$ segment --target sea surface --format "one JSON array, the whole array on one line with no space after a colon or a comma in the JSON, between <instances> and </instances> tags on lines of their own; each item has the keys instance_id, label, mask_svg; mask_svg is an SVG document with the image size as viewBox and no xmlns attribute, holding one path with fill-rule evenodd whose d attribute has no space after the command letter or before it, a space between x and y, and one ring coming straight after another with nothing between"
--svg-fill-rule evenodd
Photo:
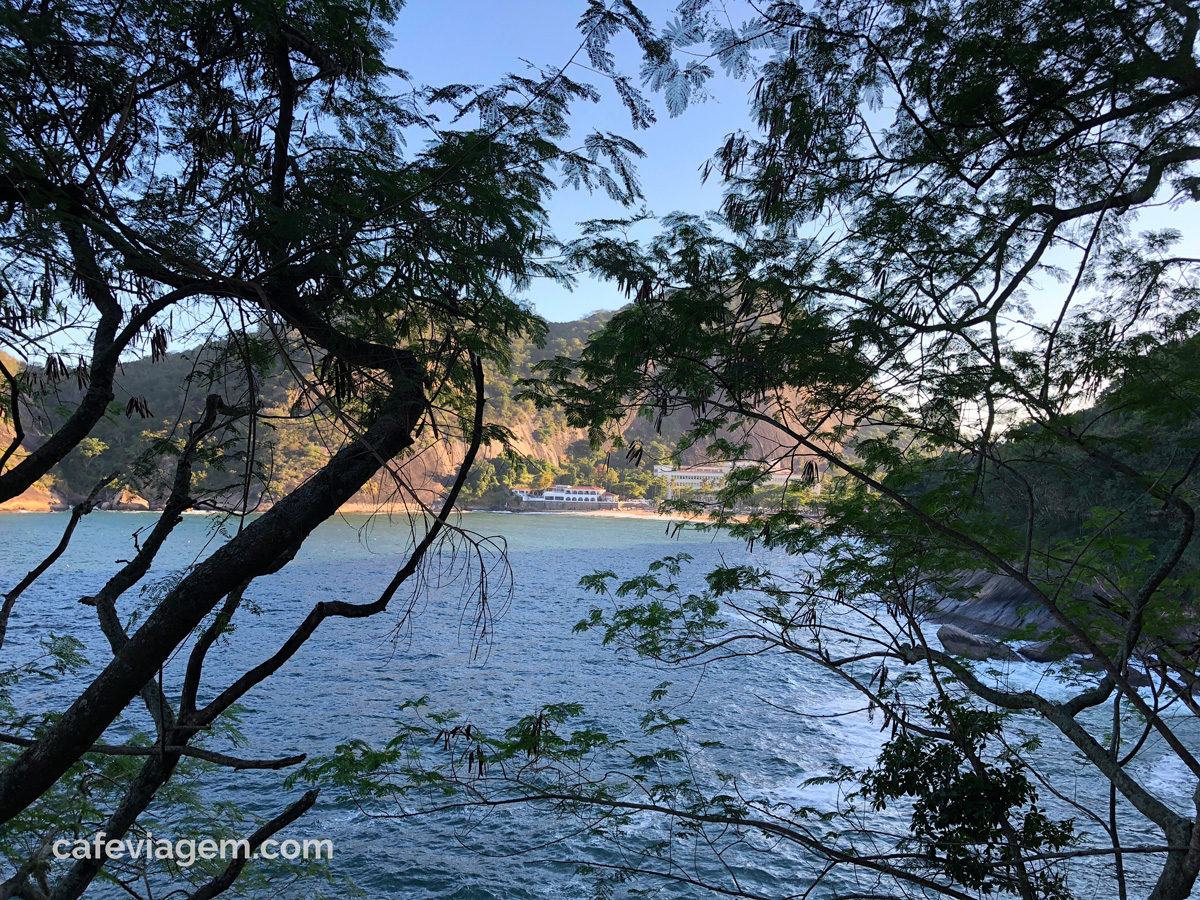
<instances>
[{"instance_id":1,"label":"sea surface","mask_svg":"<svg viewBox=\"0 0 1200 900\"><path fill-rule=\"evenodd\" d=\"M698 748L681 777L788 804L831 810L839 801L837 786L808 784L839 766L868 767L888 735L842 680L791 655L768 653L679 670L623 659L594 631L572 630L600 600L579 587L580 578L602 569L630 578L660 558L686 553L694 558L679 583L696 590L713 565L745 563L795 571L798 562L723 538L675 528L663 520L564 514L470 514L458 518L459 537L441 550L415 597L402 591L387 614L364 620L328 619L301 653L246 698L239 725L246 746L210 745L246 757L328 754L353 738L381 747L412 717L402 704L425 697L428 711L458 711L457 721L494 734L550 703L579 702L585 709L580 722L638 747L648 746L638 724L653 706L686 720L691 741L719 741L722 747ZM592 897L596 884L576 864L619 865L633 859L577 818L559 819L528 807L399 819L388 816L416 805L382 800L365 807L339 800L335 788L325 788L316 807L279 837L331 839L336 847L326 882L277 883L254 889L252 897L302 897L319 887L330 897L353 896L346 879L371 898L483 900ZM256 582L247 594L256 614L241 614L234 634L209 654L202 702L240 673L271 654L318 600L373 601L405 558L413 536L408 521L345 515L320 526L286 570ZM83 519L67 554L17 603L4 650L5 664L33 655L47 630L81 639L94 669L108 659L107 645L81 597L95 592L133 550L133 533L153 526L154 514L96 512ZM670 835L654 816L634 816L625 842L631 851L665 839L677 846L674 875L698 874L757 896L800 894L819 867L798 847L753 836L725 844L721 861L706 857L686 835ZM122 599L122 615L135 620L189 566L213 551L238 525L195 514L178 526L143 585ZM67 514L0 515L0 591L11 586L58 542ZM1064 742L1031 718L1013 725L1044 740L1034 759L1068 799L1102 810L1108 793ZM285 786L283 772L209 775L199 789L267 819L304 793L304 785ZM1152 737L1139 774L1168 801L1185 810L1196 782ZM1066 695L1070 677L1049 666L1008 663L988 676L1000 683ZM16 696L23 708L66 708L79 679L52 684L22 684ZM1072 885L1081 896L1108 896L1112 877L1101 862L1073 862ZM838 870L811 896L826 899L854 887L852 872ZM625 886L659 886L666 897L712 896L685 882L667 880ZM182 659L175 659L162 675L169 692L177 685ZM118 741L139 723L136 711L107 737ZM903 834L904 816L891 810L878 823ZM1126 839L1156 843L1154 831L1133 828ZM1080 816L1046 794L1048 810ZM96 886L88 897L123 896L114 889ZM486 577L486 605L480 618L480 574ZM669 681L662 700L650 696Z\"/></svg>"}]
</instances>

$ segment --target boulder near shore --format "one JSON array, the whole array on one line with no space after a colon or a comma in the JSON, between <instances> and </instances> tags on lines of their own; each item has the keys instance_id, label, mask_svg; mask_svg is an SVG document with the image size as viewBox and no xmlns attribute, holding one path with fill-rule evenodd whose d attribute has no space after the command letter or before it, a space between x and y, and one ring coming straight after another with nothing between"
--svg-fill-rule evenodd
<instances>
[{"instance_id":1,"label":"boulder near shore","mask_svg":"<svg viewBox=\"0 0 1200 900\"><path fill-rule=\"evenodd\" d=\"M1016 660L1022 657L1007 647L993 640L970 633L956 626L947 624L938 629L937 636L947 653L976 660L996 659Z\"/></svg>"}]
</instances>

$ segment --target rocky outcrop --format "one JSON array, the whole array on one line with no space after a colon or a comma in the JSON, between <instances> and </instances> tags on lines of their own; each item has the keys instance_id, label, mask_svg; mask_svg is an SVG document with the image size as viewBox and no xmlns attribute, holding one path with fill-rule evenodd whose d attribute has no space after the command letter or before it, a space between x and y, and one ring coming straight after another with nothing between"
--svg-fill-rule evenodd
<instances>
[{"instance_id":1,"label":"rocky outcrop","mask_svg":"<svg viewBox=\"0 0 1200 900\"><path fill-rule=\"evenodd\" d=\"M1132 687L1137 688L1152 686L1153 682L1144 671L1141 671L1131 663L1126 674L1126 678ZM1079 664L1084 671L1097 673L1105 671L1103 667L1094 657L1088 656L1081 659Z\"/></svg>"},{"instance_id":2,"label":"rocky outcrop","mask_svg":"<svg viewBox=\"0 0 1200 900\"><path fill-rule=\"evenodd\" d=\"M1080 640L1064 633L1056 621L1018 581L1006 576L978 572L964 574L955 586L973 591L966 599L944 597L935 603L931 612L931 619L945 624L938 630L938 638L949 653L973 659L1023 659L1038 663L1059 662L1074 656L1083 671L1096 672L1102 669ZM1002 638L1041 638L1025 645L1016 652L988 637L981 637L980 633ZM1180 641L1200 646L1200 625L1187 625L1177 630ZM1137 688L1152 685L1151 678L1131 664L1127 677L1131 685ZM1094 593L1094 587L1082 583L1076 586L1077 598Z\"/></svg>"},{"instance_id":3,"label":"rocky outcrop","mask_svg":"<svg viewBox=\"0 0 1200 900\"><path fill-rule=\"evenodd\" d=\"M123 490L120 495L99 504L99 508L103 510L120 511L147 511L151 508L149 502L142 497L128 490Z\"/></svg>"},{"instance_id":4,"label":"rocky outcrop","mask_svg":"<svg viewBox=\"0 0 1200 900\"><path fill-rule=\"evenodd\" d=\"M946 652L956 656L960 656L975 660L997 659L1014 660L1021 658L1009 648L993 640L973 634L953 625L944 625L937 631L937 636Z\"/></svg>"},{"instance_id":5,"label":"rocky outcrop","mask_svg":"<svg viewBox=\"0 0 1200 900\"><path fill-rule=\"evenodd\" d=\"M0 512L51 512L69 509L69 503L54 492L36 484L19 495L0 504Z\"/></svg>"},{"instance_id":6,"label":"rocky outcrop","mask_svg":"<svg viewBox=\"0 0 1200 900\"><path fill-rule=\"evenodd\" d=\"M952 624L973 633L980 633L998 637L1008 637L1018 634L1041 636L1054 629L1058 624L1030 592L1014 579L1008 576L983 572L965 573L955 586L970 591L971 596L964 600L944 598L935 603L932 616L936 621Z\"/></svg>"},{"instance_id":7,"label":"rocky outcrop","mask_svg":"<svg viewBox=\"0 0 1200 900\"><path fill-rule=\"evenodd\" d=\"M1078 651L1068 642L1057 638L1051 638L1029 644L1021 648L1018 652L1022 657L1035 662L1059 662Z\"/></svg>"}]
</instances>

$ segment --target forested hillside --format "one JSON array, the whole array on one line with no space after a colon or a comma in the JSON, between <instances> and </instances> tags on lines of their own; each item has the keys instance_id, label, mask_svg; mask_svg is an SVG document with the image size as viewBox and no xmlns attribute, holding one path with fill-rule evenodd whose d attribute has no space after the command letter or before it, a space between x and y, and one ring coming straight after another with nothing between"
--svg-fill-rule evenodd
<instances>
[{"instance_id":1,"label":"forested hillside","mask_svg":"<svg viewBox=\"0 0 1200 900\"><path fill-rule=\"evenodd\" d=\"M270 335L262 334L147 357L124 365L116 376L116 399L93 433L41 483L65 503L78 502L105 476L119 474L104 496L138 495L154 507L163 501L167 487L163 466L186 436L189 424L202 416L207 395L217 393L230 407L246 403L248 378L254 378L259 414L254 454L248 457L246 434L209 456L198 470L195 483L219 505L250 466L257 472L251 499L262 507L303 481L345 442L347 435L335 412L302 388L300 379L325 379L320 363L292 371L279 364ZM510 368L487 364L488 421L507 430L511 439L507 448L496 442L484 448L466 486L465 500L503 505L515 483L542 487L558 481L602 484L628 498L656 497L661 489L651 472L653 460L667 457L686 422L682 417L667 418L656 431L655 424L641 419L631 425L630 438L640 438L645 448L640 462L592 450L581 430L568 427L561 409L537 409L529 399L520 399L520 380L531 377L537 362L557 356L577 354L610 314L600 313L578 321L551 324L542 345L518 336L513 342ZM21 376L39 402L21 407L28 448L61 423L87 386L59 359L22 372ZM454 471L454 449L424 448L404 464L404 477L424 501L436 496ZM380 476L356 500L366 506L395 496L395 488ZM9 444L13 428L6 404L1 436ZM22 369L16 359L5 359L11 373Z\"/></svg>"}]
</instances>

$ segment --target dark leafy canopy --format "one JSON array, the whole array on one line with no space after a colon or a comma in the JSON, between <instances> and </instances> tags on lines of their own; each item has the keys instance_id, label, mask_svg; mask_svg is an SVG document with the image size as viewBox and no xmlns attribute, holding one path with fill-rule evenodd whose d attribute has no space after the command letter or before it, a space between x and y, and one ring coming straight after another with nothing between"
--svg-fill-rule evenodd
<instances>
[{"instance_id":1,"label":"dark leafy canopy","mask_svg":"<svg viewBox=\"0 0 1200 900\"><path fill-rule=\"evenodd\" d=\"M662 235L645 244L602 222L570 248L578 264L614 282L631 299L577 360L546 364L547 403L566 402L571 420L602 443L629 414L658 419L686 408L696 415L691 440L741 467L722 495L717 521L748 540L803 554L808 574L717 572L704 598L684 603L666 583L648 600L592 617L611 639L647 655L682 663L770 646L837 672L895 729L894 740L866 783L880 799L907 796L915 802L912 835L890 857L875 833L861 834L853 853L895 888L1003 890L1023 897L1060 896L1067 888L1056 867L1070 824L1044 818L1036 794L1073 795L1040 769L1035 749L981 751L952 721L1002 711L1043 723L1110 788L1107 806L1071 810L1083 855L1101 859L1111 896L1187 897L1200 871L1200 795L1174 802L1137 767L1155 745L1197 779L1195 500L1200 476L1199 273L1171 227L1136 235L1138 214L1157 207L1156 221L1187 223L1200 193L1199 11L1191 3L889 2L747 5L744 25L729 4L683 3L664 33L671 57L648 55L644 72L678 113L717 69L755 79L751 100L758 130L731 134L707 172L727 186L719 217L668 216ZM988 574L1001 575L1042 635L1092 656L1097 670L1066 700L1000 686L927 639L921 623L953 609ZM726 513L778 466L801 482L822 475L822 520L817 526L793 506L736 523ZM949 777L953 791L974 791L995 820L938 820L952 810L929 790ZM1127 854L1130 827L1157 829L1159 843ZM733 607L748 626L712 612L715 600ZM1154 689L1140 694L1131 677L1149 673ZM826 841L827 860L844 849Z\"/></svg>"},{"instance_id":2,"label":"dark leafy canopy","mask_svg":"<svg viewBox=\"0 0 1200 900\"><path fill-rule=\"evenodd\" d=\"M286 662L330 615L357 618L381 613L435 543L480 442L503 434L483 420L485 362L505 369L513 337L540 338L546 326L512 295L534 278L566 278L546 252L555 246L542 205L558 179L628 201L637 194L633 143L607 132L569 141L568 108L597 94L559 68L508 77L498 85L410 89L386 60L400 2L133 2L33 0L0 7L0 345L25 365L3 368L6 406L17 435L0 462L0 500L20 495L70 453L92 458L100 451L91 428L106 415L149 415L146 398L114 397L114 370L133 353L163 359L172 341L221 339L208 399L172 413L178 422L147 467L165 477L166 511L98 594L84 599L113 653L79 695L51 708L13 710L0 779L0 816L13 872L0 893L77 898L108 862L50 863L50 837L100 823L112 840L135 828L182 762L257 767L191 746L216 734L242 697ZM427 424L425 442L457 436L470 448L446 504L415 537L411 557L374 603L320 603L269 659L240 677L204 671L205 655L252 603L253 579L286 566L308 534L396 456L412 450ZM240 489L206 501L244 516L263 462L255 453L261 378L280 364L290 369L298 399L294 414L335 416L343 428L338 453L206 560L162 587L139 619L117 604L139 583L184 511L200 503L192 468L230 461ZM102 488L120 477L96 471L101 486L74 511L60 549L3 598L0 636L22 593L50 568ZM70 379L78 400L46 417L52 427L36 447L21 447L22 421L60 400L55 386ZM198 898L228 890L243 864L192 871ZM141 749L106 745L100 736L124 716L131 727L154 727ZM191 639L179 697L168 697L156 677ZM255 833L262 840L308 809L316 795L304 795ZM74 651L47 634L55 658L75 666ZM138 872L104 870L137 891ZM291 759L259 761L258 769L294 765ZM140 696L149 718L127 708ZM119 778L105 757L122 757ZM107 787L80 799L97 779Z\"/></svg>"},{"instance_id":3,"label":"dark leafy canopy","mask_svg":"<svg viewBox=\"0 0 1200 900\"><path fill-rule=\"evenodd\" d=\"M973 709L964 702L943 697L931 702L926 711L930 723L955 735L951 741L904 731L884 746L876 768L862 773L863 795L877 811L902 798L912 798L912 847L940 859L937 866L948 878L968 888L1021 893L1022 885L1011 862L1021 852L1056 851L1071 845L1074 836L1071 822L1054 822L1037 807L1037 791L1018 752L1003 747L992 762L976 764L987 755L988 742L1002 733L1003 716L995 712ZM1038 895L1064 894L1063 877L1051 870L1036 872L1031 886ZM1011 829L1012 841L1004 831Z\"/></svg>"}]
</instances>

